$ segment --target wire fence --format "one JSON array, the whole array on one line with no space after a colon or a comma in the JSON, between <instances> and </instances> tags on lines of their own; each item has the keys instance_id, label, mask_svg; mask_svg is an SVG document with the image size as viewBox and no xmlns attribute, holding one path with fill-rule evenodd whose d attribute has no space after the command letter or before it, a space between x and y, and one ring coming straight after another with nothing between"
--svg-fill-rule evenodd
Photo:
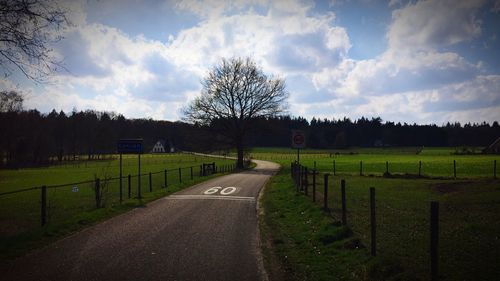
<instances>
[{"instance_id":1,"label":"wire fence","mask_svg":"<svg viewBox=\"0 0 500 281\"><path fill-rule=\"evenodd\" d=\"M197 178L204 177L217 173L226 173L234 171L236 165L211 162L193 166L159 170L137 174L126 174L117 177L105 176L83 181L53 185L46 185L26 188L0 193L0 237L9 237L38 228L45 225L73 222L84 224L88 223L85 212L106 208L117 208L123 204L136 204L140 200L155 198L172 190L188 184Z\"/></svg>"},{"instance_id":2,"label":"wire fence","mask_svg":"<svg viewBox=\"0 0 500 281\"><path fill-rule=\"evenodd\" d=\"M320 172L313 168L309 168L293 162L290 167L291 175L298 193L302 193L321 206L326 212L355 233L355 238L348 240L344 246L354 248L367 247L372 256L389 257L396 265L391 268L392 274L398 274L398 270L406 269L406 275L399 276L401 280L496 280L500 273L498 252L500 248L500 241L498 237L498 219L497 213L500 208L498 197L484 198L493 195L491 191L498 187L498 182L494 180L485 181L490 187L483 190L485 196L478 195L470 200L448 200L447 194L440 196L426 196L408 181L398 188L389 188L391 179L382 179L375 182L367 177L350 177L346 180L329 173Z\"/></svg>"}]
</instances>

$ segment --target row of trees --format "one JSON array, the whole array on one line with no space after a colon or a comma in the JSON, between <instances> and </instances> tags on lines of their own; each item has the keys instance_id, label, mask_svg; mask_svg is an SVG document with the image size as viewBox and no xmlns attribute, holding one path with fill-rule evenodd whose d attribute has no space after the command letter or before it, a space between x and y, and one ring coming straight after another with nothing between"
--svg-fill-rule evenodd
<instances>
[{"instance_id":1,"label":"row of trees","mask_svg":"<svg viewBox=\"0 0 500 281\"><path fill-rule=\"evenodd\" d=\"M98 159L101 154L115 153L117 139L142 137L144 141L145 151L149 151L158 139L169 139L177 149L204 152L227 149L233 145L233 140L219 133L221 128L217 123L202 125L146 119L127 119L120 115L112 113L92 111L74 111L68 114L54 111L48 114L42 114L35 110L0 111L0 153L3 166L16 167L44 165L54 161L84 159ZM500 135L500 127L497 122L491 124L448 124L444 126L428 125L413 125L388 122L384 122L379 118L351 120L347 118L336 120L307 120L300 117L280 116L282 117L257 118L253 123L244 144L246 147L257 146L290 146L290 129L301 129L306 132L308 148L345 148L355 146L479 146L486 146Z\"/></svg>"}]
</instances>

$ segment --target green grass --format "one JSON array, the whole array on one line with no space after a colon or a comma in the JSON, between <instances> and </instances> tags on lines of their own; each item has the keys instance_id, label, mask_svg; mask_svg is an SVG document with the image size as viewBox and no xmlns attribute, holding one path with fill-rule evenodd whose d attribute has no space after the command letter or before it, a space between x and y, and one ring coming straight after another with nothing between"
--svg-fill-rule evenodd
<instances>
[{"instance_id":1,"label":"green grass","mask_svg":"<svg viewBox=\"0 0 500 281\"><path fill-rule=\"evenodd\" d=\"M310 224L316 224L327 218L336 222L341 216L340 187L340 179L346 179L346 187L348 218L348 226L364 245L369 246L369 187L376 187L378 258L364 261L358 267L358 272L365 272L366 279L381 280L429 280L429 231L430 201L440 201L440 241L439 252L440 280L496 280L500 273L500 258L498 254L500 247L498 216L500 212L500 181L468 173L465 179L454 180L450 178L417 178L411 177L389 178L377 176L361 176L348 172L330 178L328 199L330 212L317 218L313 217ZM282 232L297 232L296 236L313 237L309 230L303 229L300 220L295 223L284 215L285 210L292 207L298 214L309 207L311 197L300 196L292 197L277 196L271 184L266 192L268 204L280 204L275 210L275 214L269 212L265 221L276 228L272 230L271 235ZM265 151L254 154L254 158L277 158L284 168L282 182L276 190L286 189L289 194L295 194L295 187L291 185L291 180L284 175L290 172L290 158L286 158L287 154L272 154ZM315 160L319 170L328 171L326 167L331 159L327 153L303 154L301 163L312 168ZM310 272L312 265L304 267L303 264L318 262L305 260L292 261L287 258L288 268L293 272L296 267L300 276L309 276L308 280L326 280ZM294 243L284 243L275 249L280 256L294 255ZM403 153L374 153L363 154L365 160L371 157L408 157ZM470 167L485 159L482 155L462 157L465 165ZM317 205L322 203L323 176L317 178ZM442 159L449 156L441 152L433 151L432 155L436 155ZM331 265L331 259L336 257L324 257L324 262ZM344 265L339 265L341 271L345 271ZM331 277L342 281L342 273L339 278ZM354 158L361 155L353 153ZM358 257L354 253L351 258Z\"/></svg>"},{"instance_id":2,"label":"green grass","mask_svg":"<svg viewBox=\"0 0 500 281\"><path fill-rule=\"evenodd\" d=\"M119 162L117 156L114 160L105 161L83 162L72 164L38 168L15 170L0 170L0 193L13 191L33 186L37 187L43 185L59 185L90 180L88 183L64 185L60 187L47 189L47 204L48 224L40 228L40 189L5 195L0 196L0 259L9 259L23 254L30 249L43 245L84 227L139 206L151 201L210 178L211 177L200 177L199 164L216 162L217 167L234 164L234 160L204 157L187 154L167 154L163 155L142 155L141 160L141 173L146 175L141 176L141 191L142 199L137 199L138 187L138 179L135 175L131 179L131 199L128 198L128 174L137 175L137 157L129 156L124 157L123 202L119 203L119 179L106 182L104 178L119 177ZM103 208L96 208L94 185L94 176L101 178L101 184L103 192ZM164 187L164 172L167 168L167 188ZM149 172L153 172L151 177L152 183L152 193L149 188ZM182 183L179 179L178 167L182 168ZM194 167L192 181L190 167ZM73 187L77 187L78 191L73 193Z\"/></svg>"},{"instance_id":3,"label":"green grass","mask_svg":"<svg viewBox=\"0 0 500 281\"><path fill-rule=\"evenodd\" d=\"M272 178L266 187L262 202L265 214L261 219L261 232L262 240L269 242L264 244L264 257L271 280L364 280L366 273L366 265L370 258L365 250L359 247L357 240L347 228L340 226L338 222L330 217L325 215L319 206L294 191L289 174L289 169L283 168L276 176ZM270 262L275 257L281 265L281 269L269 268ZM276 276L275 271L280 271L280 277Z\"/></svg>"},{"instance_id":4,"label":"green grass","mask_svg":"<svg viewBox=\"0 0 500 281\"><path fill-rule=\"evenodd\" d=\"M382 176L386 171L386 161L389 167L389 173L396 175L419 175L419 162L421 162L421 175L427 177L439 177L450 178L454 177L454 160L456 164L456 177L460 179L481 178L493 178L494 172L494 161L499 159L498 155L454 155L455 148L409 148L357 148L346 150L301 150L300 162L309 167L314 167L315 161L318 171L333 172L335 162L335 174L350 175L359 175L360 169L360 162L362 162L362 173L366 175L373 175ZM296 150L284 148L258 148L251 151L252 158L274 161L282 163L289 163L297 159ZM497 177L500 170L500 163L497 163Z\"/></svg>"}]
</instances>

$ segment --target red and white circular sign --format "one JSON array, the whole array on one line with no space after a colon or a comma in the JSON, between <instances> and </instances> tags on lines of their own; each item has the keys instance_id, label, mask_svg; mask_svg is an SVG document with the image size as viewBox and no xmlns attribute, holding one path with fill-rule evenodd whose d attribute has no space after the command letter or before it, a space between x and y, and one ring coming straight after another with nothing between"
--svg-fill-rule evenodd
<instances>
[{"instance_id":1,"label":"red and white circular sign","mask_svg":"<svg viewBox=\"0 0 500 281\"><path fill-rule=\"evenodd\" d=\"M292 147L295 148L304 148L305 146L305 136L303 131L295 130L293 131L292 132Z\"/></svg>"}]
</instances>

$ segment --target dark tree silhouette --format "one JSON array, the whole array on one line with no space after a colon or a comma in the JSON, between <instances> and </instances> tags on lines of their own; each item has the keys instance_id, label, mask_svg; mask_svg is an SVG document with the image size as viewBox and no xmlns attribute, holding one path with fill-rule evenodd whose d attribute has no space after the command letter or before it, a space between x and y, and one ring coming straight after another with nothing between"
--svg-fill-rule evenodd
<instances>
[{"instance_id":1,"label":"dark tree silhouette","mask_svg":"<svg viewBox=\"0 0 500 281\"><path fill-rule=\"evenodd\" d=\"M59 7L55 1L47 0L0 0L0 66L3 70L4 76L9 76L16 70L21 71L25 76L34 81L41 82L61 65L54 57L50 48L50 43L55 42L61 39L58 31L69 24L64 10Z\"/></svg>"},{"instance_id":2,"label":"dark tree silhouette","mask_svg":"<svg viewBox=\"0 0 500 281\"><path fill-rule=\"evenodd\" d=\"M203 89L200 96L195 99L184 111L186 120L204 125L219 124L222 128L221 132L232 141L237 150L237 167L243 168L244 140L252 122L257 118L270 118L286 110L288 93L285 88L284 80L265 75L250 58L234 58L229 60L224 59L208 73L202 82Z\"/></svg>"}]
</instances>

